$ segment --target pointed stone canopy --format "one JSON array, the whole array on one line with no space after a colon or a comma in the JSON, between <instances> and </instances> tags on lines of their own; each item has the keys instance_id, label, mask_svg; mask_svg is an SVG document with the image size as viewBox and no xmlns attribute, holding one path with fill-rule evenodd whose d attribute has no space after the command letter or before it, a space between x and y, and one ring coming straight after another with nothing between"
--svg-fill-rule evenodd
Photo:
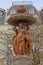
<instances>
[{"instance_id":1,"label":"pointed stone canopy","mask_svg":"<svg viewBox=\"0 0 43 65\"><path fill-rule=\"evenodd\" d=\"M15 26L13 25L18 25L18 24L23 22L24 23L27 25L31 25L35 23L36 22L37 22L35 18L31 15L30 14L26 14L22 13L24 14L15 14L11 15L8 19L7 17L7 21L9 24Z\"/></svg>"}]
</instances>

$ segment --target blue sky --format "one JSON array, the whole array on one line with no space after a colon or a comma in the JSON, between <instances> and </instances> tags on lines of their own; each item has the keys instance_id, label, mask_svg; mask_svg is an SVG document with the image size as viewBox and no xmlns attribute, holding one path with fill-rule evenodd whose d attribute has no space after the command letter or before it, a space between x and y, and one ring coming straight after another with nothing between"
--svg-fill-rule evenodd
<instances>
[{"instance_id":1,"label":"blue sky","mask_svg":"<svg viewBox=\"0 0 43 65\"><path fill-rule=\"evenodd\" d=\"M43 8L43 0L0 0L0 8L8 9L12 4L12 2L19 1L32 1L34 6L39 10L42 8Z\"/></svg>"}]
</instances>

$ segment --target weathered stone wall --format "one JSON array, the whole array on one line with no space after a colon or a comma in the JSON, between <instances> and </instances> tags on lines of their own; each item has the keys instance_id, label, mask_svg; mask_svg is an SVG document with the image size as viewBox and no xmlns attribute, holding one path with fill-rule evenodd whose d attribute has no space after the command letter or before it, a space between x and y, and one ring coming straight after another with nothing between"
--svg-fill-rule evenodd
<instances>
[{"instance_id":1,"label":"weathered stone wall","mask_svg":"<svg viewBox=\"0 0 43 65\"><path fill-rule=\"evenodd\" d=\"M36 25L38 26L34 26L31 31L33 43L34 50L35 48L38 49L37 52L39 49L39 54L38 55L40 58L40 65L42 64L43 65L43 25ZM34 31L33 29L34 27ZM32 34L32 32L33 32L33 33ZM34 52L34 54L35 54L35 53ZM36 56L37 58L37 55Z\"/></svg>"},{"instance_id":2,"label":"weathered stone wall","mask_svg":"<svg viewBox=\"0 0 43 65\"><path fill-rule=\"evenodd\" d=\"M8 58L10 50L8 49L10 48L9 45L9 43L11 47L11 37L10 37L12 33L9 31L9 26L1 25L0 28L0 65L7 65L9 63L7 63L9 56ZM10 53L10 55L11 55L11 54Z\"/></svg>"}]
</instances>

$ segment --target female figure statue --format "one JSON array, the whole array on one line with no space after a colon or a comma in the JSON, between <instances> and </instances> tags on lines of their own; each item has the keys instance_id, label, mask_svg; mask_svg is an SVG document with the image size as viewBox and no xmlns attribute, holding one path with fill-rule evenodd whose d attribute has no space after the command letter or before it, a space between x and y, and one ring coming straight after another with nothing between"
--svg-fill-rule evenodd
<instances>
[{"instance_id":1,"label":"female figure statue","mask_svg":"<svg viewBox=\"0 0 43 65\"><path fill-rule=\"evenodd\" d=\"M32 50L32 42L28 28L28 27L20 24L19 26L19 30L16 30L16 32L18 32L16 36L15 35L15 39L13 36L13 49L15 54L17 55L21 54L19 55L29 55L31 50Z\"/></svg>"}]
</instances>

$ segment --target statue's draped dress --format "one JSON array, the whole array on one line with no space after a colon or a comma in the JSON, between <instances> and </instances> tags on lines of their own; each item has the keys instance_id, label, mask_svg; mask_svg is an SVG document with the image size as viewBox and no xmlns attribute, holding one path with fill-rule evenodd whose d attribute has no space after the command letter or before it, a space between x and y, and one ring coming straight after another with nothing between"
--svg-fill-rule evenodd
<instances>
[{"instance_id":1,"label":"statue's draped dress","mask_svg":"<svg viewBox=\"0 0 43 65\"><path fill-rule=\"evenodd\" d=\"M24 31L23 29L23 31L18 33L18 35L14 38L13 43L13 49L15 54L17 55L21 54L22 55L29 55L31 50L32 50L32 42L29 31Z\"/></svg>"}]
</instances>

